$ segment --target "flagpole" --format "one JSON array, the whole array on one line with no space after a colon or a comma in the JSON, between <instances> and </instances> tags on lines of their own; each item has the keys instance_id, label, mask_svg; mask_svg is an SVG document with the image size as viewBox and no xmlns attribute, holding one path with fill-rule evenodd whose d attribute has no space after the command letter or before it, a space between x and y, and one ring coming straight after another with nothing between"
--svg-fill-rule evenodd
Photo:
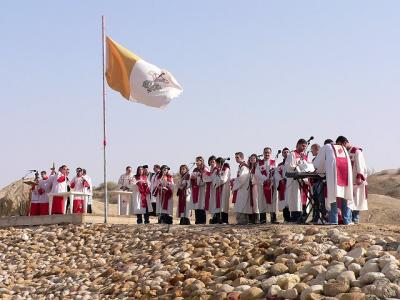
<instances>
[{"instance_id":1,"label":"flagpole","mask_svg":"<svg viewBox=\"0 0 400 300\"><path fill-rule=\"evenodd\" d=\"M104 223L107 223L108 219L108 201L107 180L106 156L106 147L107 143L106 136L106 102L105 79L105 19L103 15L102 17L102 70L103 92L103 156L104 178Z\"/></svg>"}]
</instances>

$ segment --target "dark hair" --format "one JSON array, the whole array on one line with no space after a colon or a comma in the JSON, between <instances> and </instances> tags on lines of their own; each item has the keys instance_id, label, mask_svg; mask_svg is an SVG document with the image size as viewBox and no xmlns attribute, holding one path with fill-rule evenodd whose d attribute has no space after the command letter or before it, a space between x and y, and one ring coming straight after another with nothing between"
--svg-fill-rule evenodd
<instances>
[{"instance_id":1,"label":"dark hair","mask_svg":"<svg viewBox=\"0 0 400 300\"><path fill-rule=\"evenodd\" d=\"M251 167L257 166L256 165L258 161L258 155L253 153L253 154L250 155L248 159L248 165ZM254 166L252 165L251 160L252 157L255 157L256 159L256 163L255 161Z\"/></svg>"},{"instance_id":2,"label":"dark hair","mask_svg":"<svg viewBox=\"0 0 400 300\"><path fill-rule=\"evenodd\" d=\"M307 144L307 141L304 139L302 138L297 141L297 145L306 144Z\"/></svg>"},{"instance_id":3,"label":"dark hair","mask_svg":"<svg viewBox=\"0 0 400 300\"><path fill-rule=\"evenodd\" d=\"M210 167L210 163L212 160L216 160L216 157L213 155L209 157L208 160L208 164Z\"/></svg>"},{"instance_id":4,"label":"dark hair","mask_svg":"<svg viewBox=\"0 0 400 300\"><path fill-rule=\"evenodd\" d=\"M160 165L156 164L152 167L155 168L161 169Z\"/></svg>"},{"instance_id":5,"label":"dark hair","mask_svg":"<svg viewBox=\"0 0 400 300\"><path fill-rule=\"evenodd\" d=\"M222 167L225 161L222 157L218 157L216 160L217 164L221 166Z\"/></svg>"},{"instance_id":6,"label":"dark hair","mask_svg":"<svg viewBox=\"0 0 400 300\"><path fill-rule=\"evenodd\" d=\"M87 173L86 169L82 169L82 172L86 174Z\"/></svg>"},{"instance_id":7,"label":"dark hair","mask_svg":"<svg viewBox=\"0 0 400 300\"><path fill-rule=\"evenodd\" d=\"M126 172L129 168L133 168L131 166L127 166L126 168Z\"/></svg>"},{"instance_id":8,"label":"dark hair","mask_svg":"<svg viewBox=\"0 0 400 300\"><path fill-rule=\"evenodd\" d=\"M138 166L137 168L135 177L137 178L141 175L139 175L139 170L142 169L143 171L143 167L142 166Z\"/></svg>"},{"instance_id":9,"label":"dark hair","mask_svg":"<svg viewBox=\"0 0 400 300\"><path fill-rule=\"evenodd\" d=\"M242 160L244 157L244 156L243 152L237 152L236 151L235 156L239 156Z\"/></svg>"},{"instance_id":10,"label":"dark hair","mask_svg":"<svg viewBox=\"0 0 400 300\"><path fill-rule=\"evenodd\" d=\"M269 147L265 147L263 150L264 153L266 150L270 150L272 153L272 149Z\"/></svg>"},{"instance_id":11,"label":"dark hair","mask_svg":"<svg viewBox=\"0 0 400 300\"><path fill-rule=\"evenodd\" d=\"M286 151L290 151L288 147L284 147L282 150L282 152L288 150Z\"/></svg>"},{"instance_id":12,"label":"dark hair","mask_svg":"<svg viewBox=\"0 0 400 300\"><path fill-rule=\"evenodd\" d=\"M332 144L333 142L334 141L330 139L326 139L324 142L324 145L328 144Z\"/></svg>"},{"instance_id":13,"label":"dark hair","mask_svg":"<svg viewBox=\"0 0 400 300\"><path fill-rule=\"evenodd\" d=\"M43 170L43 171L40 172L40 174L47 174L47 172Z\"/></svg>"},{"instance_id":14,"label":"dark hair","mask_svg":"<svg viewBox=\"0 0 400 300\"><path fill-rule=\"evenodd\" d=\"M190 171L189 170L188 166L184 164L179 167L179 171L180 175L184 175L181 173L182 168L186 168L186 172Z\"/></svg>"},{"instance_id":15,"label":"dark hair","mask_svg":"<svg viewBox=\"0 0 400 300\"><path fill-rule=\"evenodd\" d=\"M349 142L347 138L343 136L338 136L336 140L336 144L341 143L347 143Z\"/></svg>"}]
</instances>

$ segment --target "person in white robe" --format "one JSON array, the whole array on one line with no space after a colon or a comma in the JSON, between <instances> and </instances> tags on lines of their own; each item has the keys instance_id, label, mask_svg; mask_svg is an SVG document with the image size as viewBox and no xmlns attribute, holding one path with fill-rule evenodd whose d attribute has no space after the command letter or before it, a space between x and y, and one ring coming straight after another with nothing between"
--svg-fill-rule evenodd
<instances>
[{"instance_id":1,"label":"person in white robe","mask_svg":"<svg viewBox=\"0 0 400 300\"><path fill-rule=\"evenodd\" d=\"M65 165L63 165L59 168L59 172L52 177L52 187L51 192L54 193L64 193L68 191L69 187L69 177L68 179L69 171L69 167ZM52 210L52 214L65 214L64 207L64 197L62 196L53 196Z\"/></svg>"},{"instance_id":2,"label":"person in white robe","mask_svg":"<svg viewBox=\"0 0 400 300\"><path fill-rule=\"evenodd\" d=\"M223 224L229 224L229 212L230 194L231 196L230 189L230 179L231 177L230 166L222 157L218 157L216 161L217 166L220 170L218 177L214 178L213 183L216 189L220 189L221 193L221 222Z\"/></svg>"},{"instance_id":3,"label":"person in white robe","mask_svg":"<svg viewBox=\"0 0 400 300\"><path fill-rule=\"evenodd\" d=\"M169 173L170 168L166 165L162 165L160 170L159 175L157 175L156 183L157 185L153 193L157 196L157 208L156 206L157 211L160 215L158 223L172 224L173 220L173 194L174 182L172 177Z\"/></svg>"},{"instance_id":4,"label":"person in white robe","mask_svg":"<svg viewBox=\"0 0 400 300\"><path fill-rule=\"evenodd\" d=\"M76 170L77 175L71 180L70 185L71 190L82 193L84 193L87 188L90 188L88 181L87 182L84 176L83 175L83 169L78 167ZM72 208L73 213L84 213L84 207L85 203L84 200L84 196L76 195L75 194L74 200L72 204Z\"/></svg>"},{"instance_id":5,"label":"person in white robe","mask_svg":"<svg viewBox=\"0 0 400 300\"><path fill-rule=\"evenodd\" d=\"M360 216L359 212L368 210L367 191L367 180L368 170L365 161L364 155L362 149L358 147L352 146L349 142L346 137L340 137L338 143L343 146L347 149L349 154L352 167L353 181L353 202L352 219L355 224L358 224L360 221Z\"/></svg>"},{"instance_id":6,"label":"person in white robe","mask_svg":"<svg viewBox=\"0 0 400 300\"><path fill-rule=\"evenodd\" d=\"M143 166L139 166L133 180L132 189L132 213L137 216L137 224L143 224L143 215L144 217L144 223L146 224L150 223L149 216L149 212L152 212L152 208L150 196L150 184L147 175L145 175Z\"/></svg>"},{"instance_id":7,"label":"person in white robe","mask_svg":"<svg viewBox=\"0 0 400 300\"><path fill-rule=\"evenodd\" d=\"M238 168L237 177L232 180L232 188L233 194L234 209L236 213L237 225L243 225L248 224L249 220L249 215L254 214L252 205L251 207L250 194L250 171L245 161L243 152L236 152L235 155L235 161L239 164Z\"/></svg>"},{"instance_id":8,"label":"person in white robe","mask_svg":"<svg viewBox=\"0 0 400 300\"><path fill-rule=\"evenodd\" d=\"M206 184L206 196L205 204L206 208L212 217L209 221L210 224L219 224L221 221L221 214L220 216L221 208L221 188L217 188L215 184L213 184L217 179L218 175L219 177L220 170L217 166L216 160L217 158L213 155L208 158L208 164L210 168L210 172L205 173L203 176L203 180Z\"/></svg>"},{"instance_id":9,"label":"person in white robe","mask_svg":"<svg viewBox=\"0 0 400 300\"><path fill-rule=\"evenodd\" d=\"M313 178L310 182L313 201L313 212L312 223L317 224L324 223L327 221L326 216L325 202L324 191L325 181L321 178ZM311 147L311 152L314 158L313 159L317 156L321 148L319 144L312 144Z\"/></svg>"},{"instance_id":10,"label":"person in white robe","mask_svg":"<svg viewBox=\"0 0 400 300\"><path fill-rule=\"evenodd\" d=\"M286 147L284 148L283 148L281 154L282 152L283 162L279 163L274 172L274 181L278 196L279 205L278 203L279 210L282 210L283 214L284 221L286 222L290 222L290 210L289 212L288 204L285 198L286 186L285 168L284 168L287 157L290 152L288 148Z\"/></svg>"},{"instance_id":11,"label":"person in white robe","mask_svg":"<svg viewBox=\"0 0 400 300\"><path fill-rule=\"evenodd\" d=\"M337 202L340 198L343 220L343 224L347 225L352 224L352 219L351 210L353 206L353 184L351 162L346 148L340 145L328 143L321 148L313 163L317 173L325 174L326 178L327 186L326 209L329 210L329 222L332 224L338 224L338 206Z\"/></svg>"},{"instance_id":12,"label":"person in white robe","mask_svg":"<svg viewBox=\"0 0 400 300\"><path fill-rule=\"evenodd\" d=\"M180 218L180 225L190 225L190 211L191 213L190 206L191 197L190 182L190 176L189 169L187 165L181 165L179 169L179 178L176 184L177 190L178 204L177 213L177 217Z\"/></svg>"},{"instance_id":13,"label":"person in white robe","mask_svg":"<svg viewBox=\"0 0 400 300\"><path fill-rule=\"evenodd\" d=\"M263 159L258 160L256 171L256 175L258 186L258 206L260 213L260 223L266 223L266 213L269 212L271 219L271 223L277 223L277 215L276 215L279 210L279 200L277 191L274 179L275 167L276 167L275 160L271 159L272 151L271 147L265 147L263 151Z\"/></svg>"},{"instance_id":14,"label":"person in white robe","mask_svg":"<svg viewBox=\"0 0 400 300\"><path fill-rule=\"evenodd\" d=\"M48 193L51 192L51 181L50 181L46 171L41 171L41 177L39 181L39 197L40 215L48 215L49 213L49 204Z\"/></svg>"},{"instance_id":15,"label":"person in white robe","mask_svg":"<svg viewBox=\"0 0 400 300\"><path fill-rule=\"evenodd\" d=\"M191 205L195 212L195 224L206 224L206 211L209 207L209 202L206 202L207 198L206 196L207 188L207 183L202 179L210 172L207 166L205 166L203 157L199 156L195 159L196 167L193 171L191 175Z\"/></svg>"},{"instance_id":16,"label":"person in white robe","mask_svg":"<svg viewBox=\"0 0 400 300\"><path fill-rule=\"evenodd\" d=\"M132 191L134 180L134 175L132 171L132 167L131 166L127 166L126 168L126 172L119 177L118 183L118 187L120 190L127 191ZM131 202L132 196L128 195L121 195L121 214L123 215L128 214L132 207Z\"/></svg>"},{"instance_id":17,"label":"person in white robe","mask_svg":"<svg viewBox=\"0 0 400 300\"><path fill-rule=\"evenodd\" d=\"M300 222L302 217L303 208L307 202L307 186L301 188L298 181L292 178L287 178L286 185L285 198L288 204L289 209L291 217L291 222ZM290 172L297 172L301 171L300 166L307 163L307 156L305 152L304 152L307 147L307 141L304 139L299 139L296 145L296 149L290 152L285 162L285 173Z\"/></svg>"},{"instance_id":18,"label":"person in white robe","mask_svg":"<svg viewBox=\"0 0 400 300\"><path fill-rule=\"evenodd\" d=\"M159 174L161 168L160 165L156 164L153 167L153 171L154 172L150 173L150 183L151 201L153 212L149 215L155 216L157 215L156 208L157 198L153 193L156 186L155 182L158 174Z\"/></svg>"},{"instance_id":19,"label":"person in white robe","mask_svg":"<svg viewBox=\"0 0 400 300\"><path fill-rule=\"evenodd\" d=\"M90 176L87 173L86 169L82 169L84 179L87 181L89 186L84 188L84 192L88 195L87 198L87 213L92 213L93 197L93 191L92 180Z\"/></svg>"}]
</instances>

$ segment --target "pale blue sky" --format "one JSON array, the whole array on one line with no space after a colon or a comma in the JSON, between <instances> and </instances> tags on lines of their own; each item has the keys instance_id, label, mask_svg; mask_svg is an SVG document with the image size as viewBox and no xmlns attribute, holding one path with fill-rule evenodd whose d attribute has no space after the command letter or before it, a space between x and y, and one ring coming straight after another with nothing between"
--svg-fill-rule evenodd
<instances>
[{"instance_id":1,"label":"pale blue sky","mask_svg":"<svg viewBox=\"0 0 400 300\"><path fill-rule=\"evenodd\" d=\"M106 31L115 40L148 61L169 70L184 87L184 93L163 111L128 102L108 88L109 180L116 180L127 165L168 163L174 172L181 163L191 163L196 155L208 156L212 154L233 157L233 152L241 150L247 155L260 152L266 144L276 150L285 146L293 148L298 138L313 135L317 142L343 134L364 150L368 166L377 170L400 167L398 156L393 154L400 146L399 122L400 34L399 1L130 1L1 1L0 8L0 76L1 100L0 129L1 136L0 187L23 176L27 169L48 169L53 162L86 167L97 185L102 180L101 47L101 14L106 16Z\"/></svg>"}]
</instances>

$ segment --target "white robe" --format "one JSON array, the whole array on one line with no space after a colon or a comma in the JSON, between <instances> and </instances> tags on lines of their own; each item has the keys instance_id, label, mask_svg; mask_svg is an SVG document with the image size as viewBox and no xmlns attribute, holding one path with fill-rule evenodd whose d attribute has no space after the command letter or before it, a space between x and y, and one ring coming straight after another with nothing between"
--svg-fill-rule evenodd
<instances>
[{"instance_id":1,"label":"white robe","mask_svg":"<svg viewBox=\"0 0 400 300\"><path fill-rule=\"evenodd\" d=\"M40 203L40 199L39 190L40 189L39 184L35 184L31 190L31 203Z\"/></svg>"},{"instance_id":2,"label":"white robe","mask_svg":"<svg viewBox=\"0 0 400 300\"><path fill-rule=\"evenodd\" d=\"M302 195L300 187L298 181L292 178L287 178L285 196L285 200L288 204L289 210L291 212L302 212ZM285 173L299 171L298 167L299 161L300 163L301 158L296 156L296 151L291 151L288 155L286 160L284 169Z\"/></svg>"},{"instance_id":3,"label":"white robe","mask_svg":"<svg viewBox=\"0 0 400 300\"><path fill-rule=\"evenodd\" d=\"M249 189L250 185L250 173L249 168L244 164L239 165L238 176L234 180L232 189L234 192L237 191L236 197L236 201L234 205L234 209L236 213L251 214L253 213L253 208L250 202L250 193Z\"/></svg>"},{"instance_id":4,"label":"white robe","mask_svg":"<svg viewBox=\"0 0 400 300\"><path fill-rule=\"evenodd\" d=\"M229 166L225 165L221 171L218 177L214 178L213 184L216 188L222 185L221 200L221 212L228 213L229 211L229 202L231 193L230 192L230 182L231 174Z\"/></svg>"},{"instance_id":5,"label":"white robe","mask_svg":"<svg viewBox=\"0 0 400 300\"><path fill-rule=\"evenodd\" d=\"M178 218L188 218L190 217L191 205L191 195L190 182L190 178L188 179L184 179L181 177L178 181L176 185L178 190L181 190L185 195L184 199L185 201L185 207L184 211L180 213L179 210L179 197L178 200L178 206L176 210L176 214Z\"/></svg>"},{"instance_id":6,"label":"white robe","mask_svg":"<svg viewBox=\"0 0 400 300\"><path fill-rule=\"evenodd\" d=\"M262 160L260 161L264 164L261 167L259 162L257 162L255 174L255 179L256 177L258 200L255 206L257 210L256 212L262 213L269 212L279 212L278 201L278 195L275 186L274 176L273 176L275 165L275 161L270 159L268 161ZM268 204L265 197L263 185L266 180L271 180L272 199L272 203ZM262 173L262 168L265 169L267 176Z\"/></svg>"},{"instance_id":7,"label":"white robe","mask_svg":"<svg viewBox=\"0 0 400 300\"><path fill-rule=\"evenodd\" d=\"M93 193L93 189L91 177L86 174L86 175L83 176L88 183L89 185L89 187L85 187L84 190L85 193L89 195L88 198L88 205L92 205L93 200L92 199Z\"/></svg>"},{"instance_id":8,"label":"white robe","mask_svg":"<svg viewBox=\"0 0 400 300\"><path fill-rule=\"evenodd\" d=\"M128 174L124 173L120 177L118 181L118 188L120 189L132 191L134 179L134 175L132 173ZM120 196L121 202L121 215L125 215L127 211L128 202L129 204L129 208L130 212L128 213L132 213L132 197L128 195L122 195Z\"/></svg>"},{"instance_id":9,"label":"white robe","mask_svg":"<svg viewBox=\"0 0 400 300\"><path fill-rule=\"evenodd\" d=\"M130 213L133 214L145 214L146 212L146 207L142 207L142 204L141 195L139 191L138 184L137 186L138 181L135 177L132 184L132 197L130 209ZM150 195L149 193L146 197L146 201L148 212L152 212L153 210L152 208ZM146 180L148 186L150 186L150 181Z\"/></svg>"},{"instance_id":10,"label":"white robe","mask_svg":"<svg viewBox=\"0 0 400 300\"><path fill-rule=\"evenodd\" d=\"M367 193L367 176L368 170L365 161L363 153L361 149L354 147L351 148L349 152L350 159L352 164L353 180L353 192L354 210L363 211L368 210ZM362 183L358 186L356 183L357 176L363 179Z\"/></svg>"},{"instance_id":11,"label":"white robe","mask_svg":"<svg viewBox=\"0 0 400 300\"><path fill-rule=\"evenodd\" d=\"M159 215L161 213L171 215L173 215L173 192L174 186L173 179L171 179L172 181L171 182L161 178L160 180L158 177L155 181L156 187L163 188L168 188L172 190L172 194L170 199L168 201L168 205L167 209L162 208L164 203L163 204L162 194L165 193L165 189L162 189L162 193L160 193L158 193L156 203L156 211Z\"/></svg>"},{"instance_id":12,"label":"white robe","mask_svg":"<svg viewBox=\"0 0 400 300\"><path fill-rule=\"evenodd\" d=\"M217 202L216 204L217 198L217 190L215 184L213 184L217 179L219 175L219 170L215 167L210 173L204 174L203 175L203 180L206 184L206 190L207 188L207 183L210 183L210 193L209 204L209 208L208 210L210 214L215 214L221 212L221 208L217 208Z\"/></svg>"},{"instance_id":13,"label":"white robe","mask_svg":"<svg viewBox=\"0 0 400 300\"><path fill-rule=\"evenodd\" d=\"M50 191L51 186L51 182L48 177L47 179L40 179L39 182L39 187L41 190L45 192L40 195L39 196L39 203L47 203L49 202L48 195L47 195Z\"/></svg>"},{"instance_id":14,"label":"white robe","mask_svg":"<svg viewBox=\"0 0 400 300\"><path fill-rule=\"evenodd\" d=\"M285 179L284 165L282 164L283 165L279 165L275 168L274 175L274 179L273 177L274 183L274 193L276 193L277 194L278 210L282 210L287 206L288 206L286 199L280 200L279 197L279 192L278 190L280 181L284 179ZM286 186L285 189L286 190ZM286 195L286 191L285 192Z\"/></svg>"},{"instance_id":15,"label":"white robe","mask_svg":"<svg viewBox=\"0 0 400 300\"><path fill-rule=\"evenodd\" d=\"M203 171L199 171L196 167L190 176L194 176L195 178L194 180L199 187L199 190L198 199L197 203L193 203L193 198L194 195L193 190L191 194L192 198L191 203L192 209L199 209L204 210L205 208L205 202L206 186L206 182L204 182L203 177L204 174L208 174L206 173L210 170L206 167L204 167ZM193 185L191 185L192 187L193 189Z\"/></svg>"},{"instance_id":16,"label":"white robe","mask_svg":"<svg viewBox=\"0 0 400 300\"><path fill-rule=\"evenodd\" d=\"M327 190L326 206L327 210L330 210L330 203L336 203L337 197L346 199L348 203L348 207L353 210L353 180L352 175L351 162L347 150L342 146L338 145L326 144L320 150L318 154L315 158L313 164L317 172L326 174ZM341 148L343 155L347 158L348 170L348 181L347 186L339 186L337 183L337 177L336 158L334 148L335 148L337 153Z\"/></svg>"},{"instance_id":17,"label":"white robe","mask_svg":"<svg viewBox=\"0 0 400 300\"><path fill-rule=\"evenodd\" d=\"M157 201L157 197L153 195L154 188L156 187L155 180L156 182L157 174L159 173L151 173L150 185L151 201L152 203L156 203Z\"/></svg>"},{"instance_id":18,"label":"white robe","mask_svg":"<svg viewBox=\"0 0 400 300\"><path fill-rule=\"evenodd\" d=\"M58 179L64 176L61 172L59 172L53 177L52 182L52 188L51 192L54 193L60 193L67 192L67 187L69 183L68 178L61 182L58 182Z\"/></svg>"}]
</instances>

